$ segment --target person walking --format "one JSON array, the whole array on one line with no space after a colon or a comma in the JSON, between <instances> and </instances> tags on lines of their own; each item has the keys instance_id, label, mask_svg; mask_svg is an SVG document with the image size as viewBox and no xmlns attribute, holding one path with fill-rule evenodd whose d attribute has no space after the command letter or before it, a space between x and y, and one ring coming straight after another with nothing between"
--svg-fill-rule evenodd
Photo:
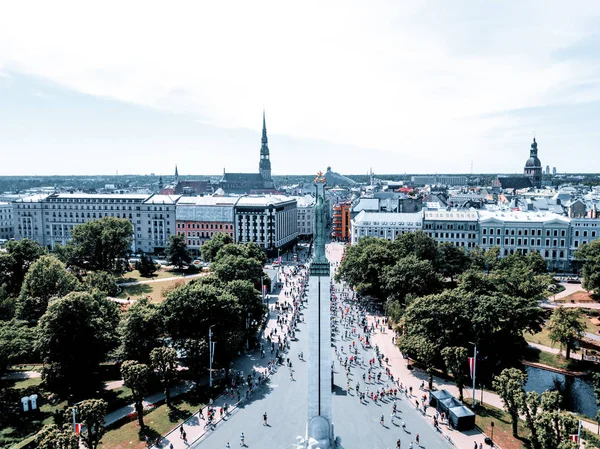
<instances>
[{"instance_id":1,"label":"person walking","mask_svg":"<svg viewBox=\"0 0 600 449\"><path fill-rule=\"evenodd\" d=\"M179 429L180 431L180 438L184 437L183 436L184 430L183 424L181 424Z\"/></svg>"},{"instance_id":2,"label":"person walking","mask_svg":"<svg viewBox=\"0 0 600 449\"><path fill-rule=\"evenodd\" d=\"M267 413L265 412L263 416L263 425L265 426L269 425L267 423Z\"/></svg>"},{"instance_id":3,"label":"person walking","mask_svg":"<svg viewBox=\"0 0 600 449\"><path fill-rule=\"evenodd\" d=\"M225 447L226 449L230 449L230 444L231 443L227 442Z\"/></svg>"},{"instance_id":4,"label":"person walking","mask_svg":"<svg viewBox=\"0 0 600 449\"><path fill-rule=\"evenodd\" d=\"M245 446L245 441L244 434L242 431L240 438L240 446L243 447Z\"/></svg>"}]
</instances>

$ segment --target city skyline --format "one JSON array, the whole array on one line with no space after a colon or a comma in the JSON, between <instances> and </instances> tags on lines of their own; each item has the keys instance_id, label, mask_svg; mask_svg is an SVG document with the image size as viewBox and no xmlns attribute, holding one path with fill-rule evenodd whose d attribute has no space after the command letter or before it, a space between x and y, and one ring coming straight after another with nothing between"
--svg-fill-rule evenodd
<instances>
[{"instance_id":1,"label":"city skyline","mask_svg":"<svg viewBox=\"0 0 600 449\"><path fill-rule=\"evenodd\" d=\"M39 13L32 17L27 2L5 6L0 23L0 152L3 157L0 175L47 175L131 173L170 173L176 163L182 174L254 171L258 165L262 108L266 108L273 175L306 174L329 165L339 173L362 174L372 168L375 173L469 173L473 164L473 173L520 173L533 135L538 139L541 164L559 168L559 172L600 172L600 157L595 146L599 132L600 97L597 47L600 6L590 1L568 6L544 2L496 6L467 1L447 11L442 2L408 5L355 3L293 9L276 3L236 4L234 15L231 6L184 4L165 10L146 5L107 3L96 9L70 2L36 6Z\"/></svg>"}]
</instances>

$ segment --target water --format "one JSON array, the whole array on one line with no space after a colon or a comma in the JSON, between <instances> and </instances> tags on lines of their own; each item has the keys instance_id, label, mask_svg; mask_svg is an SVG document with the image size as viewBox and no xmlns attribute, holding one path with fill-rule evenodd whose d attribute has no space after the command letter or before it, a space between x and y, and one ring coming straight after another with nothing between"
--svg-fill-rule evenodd
<instances>
[{"instance_id":1,"label":"water","mask_svg":"<svg viewBox=\"0 0 600 449\"><path fill-rule=\"evenodd\" d=\"M593 388L590 382L584 378L568 376L539 368L529 366L525 368L528 375L528 380L525 386L525 391L535 391L542 394L545 390L556 390L555 380L561 383L561 392L566 401L567 408L572 411L583 414L591 418L595 418L597 413L598 408L596 404Z\"/></svg>"}]
</instances>

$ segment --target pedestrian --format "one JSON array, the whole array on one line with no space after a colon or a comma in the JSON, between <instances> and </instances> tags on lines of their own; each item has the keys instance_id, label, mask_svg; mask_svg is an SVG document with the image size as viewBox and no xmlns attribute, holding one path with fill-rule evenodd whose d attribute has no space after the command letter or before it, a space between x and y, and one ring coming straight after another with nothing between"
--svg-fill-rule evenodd
<instances>
[{"instance_id":1,"label":"pedestrian","mask_svg":"<svg viewBox=\"0 0 600 449\"><path fill-rule=\"evenodd\" d=\"M170 443L169 448L170 449L174 449L174 447L172 443Z\"/></svg>"},{"instance_id":2,"label":"pedestrian","mask_svg":"<svg viewBox=\"0 0 600 449\"><path fill-rule=\"evenodd\" d=\"M416 441L417 445L420 445L419 440L420 440L418 432L415 437L415 443Z\"/></svg>"},{"instance_id":3,"label":"pedestrian","mask_svg":"<svg viewBox=\"0 0 600 449\"><path fill-rule=\"evenodd\" d=\"M226 444L226 449L230 449L230 444L228 441Z\"/></svg>"},{"instance_id":4,"label":"pedestrian","mask_svg":"<svg viewBox=\"0 0 600 449\"><path fill-rule=\"evenodd\" d=\"M240 438L240 446L244 447L245 445L245 441L244 434L242 431Z\"/></svg>"},{"instance_id":5,"label":"pedestrian","mask_svg":"<svg viewBox=\"0 0 600 449\"><path fill-rule=\"evenodd\" d=\"M185 444L186 442L187 444L187 435L185 431L182 434L182 436Z\"/></svg>"},{"instance_id":6,"label":"pedestrian","mask_svg":"<svg viewBox=\"0 0 600 449\"><path fill-rule=\"evenodd\" d=\"M267 413L265 412L263 416L263 425L266 426L267 424Z\"/></svg>"},{"instance_id":7,"label":"pedestrian","mask_svg":"<svg viewBox=\"0 0 600 449\"><path fill-rule=\"evenodd\" d=\"M478 449L478 445L476 441L474 443L474 449Z\"/></svg>"},{"instance_id":8,"label":"pedestrian","mask_svg":"<svg viewBox=\"0 0 600 449\"><path fill-rule=\"evenodd\" d=\"M184 428L182 423L180 426L180 437L181 439L184 432Z\"/></svg>"}]
</instances>

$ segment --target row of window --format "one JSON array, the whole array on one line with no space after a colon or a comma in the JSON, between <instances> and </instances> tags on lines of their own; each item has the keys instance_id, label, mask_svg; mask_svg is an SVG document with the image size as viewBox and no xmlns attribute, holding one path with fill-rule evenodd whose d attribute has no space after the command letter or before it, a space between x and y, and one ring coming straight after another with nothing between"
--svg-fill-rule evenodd
<instances>
[{"instance_id":1,"label":"row of window","mask_svg":"<svg viewBox=\"0 0 600 449\"><path fill-rule=\"evenodd\" d=\"M210 223L210 225L207 223L193 223L189 224L185 223L177 223L177 228L180 229L222 229L229 230L233 229L233 224L220 224Z\"/></svg>"},{"instance_id":2,"label":"row of window","mask_svg":"<svg viewBox=\"0 0 600 449\"><path fill-rule=\"evenodd\" d=\"M526 238L520 239L522 238L504 238L504 246L515 246L515 244L518 246L534 246L541 247L542 239L535 239L533 238L530 240ZM482 245L500 245L501 239L500 237L497 237L494 244L494 237L487 238L482 236ZM553 248L558 246L558 240L553 238L552 243ZM565 240L560 238L560 246L565 248ZM545 246L548 247L550 246L550 239L545 239Z\"/></svg>"},{"instance_id":3,"label":"row of window","mask_svg":"<svg viewBox=\"0 0 600 449\"><path fill-rule=\"evenodd\" d=\"M516 235L522 236L521 235L527 236L529 231L530 231L529 235L534 236L542 236L542 229L516 229ZM501 228L489 228L489 233L487 228L482 228L482 235L490 234L491 235L501 235ZM545 235L549 237L551 234L556 238L559 234L559 230L557 229L552 230L547 229ZM513 228L505 228L504 235L515 235L515 229ZM566 236L566 230L561 228L560 232L560 236L562 237Z\"/></svg>"}]
</instances>

